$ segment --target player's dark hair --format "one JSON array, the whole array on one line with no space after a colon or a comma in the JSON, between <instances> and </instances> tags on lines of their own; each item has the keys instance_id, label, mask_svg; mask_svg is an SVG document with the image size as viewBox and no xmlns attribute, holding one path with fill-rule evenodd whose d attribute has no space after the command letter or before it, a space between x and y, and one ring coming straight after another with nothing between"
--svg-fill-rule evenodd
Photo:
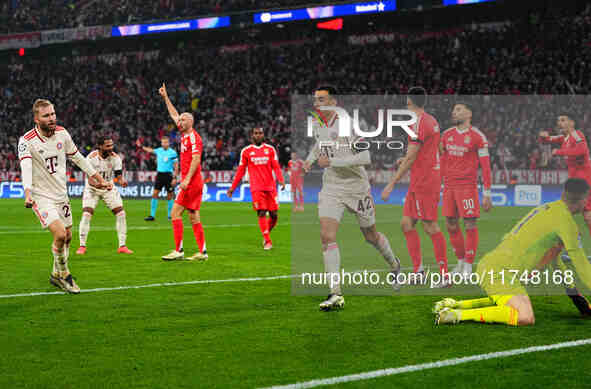
<instances>
[{"instance_id":1,"label":"player's dark hair","mask_svg":"<svg viewBox=\"0 0 591 389\"><path fill-rule=\"evenodd\" d=\"M566 111L562 110L564 111L559 111L558 115L557 115L558 117L562 116L566 116L567 117L574 122L575 122L575 119L572 113L573 112Z\"/></svg>"},{"instance_id":2,"label":"player's dark hair","mask_svg":"<svg viewBox=\"0 0 591 389\"><path fill-rule=\"evenodd\" d=\"M457 105L463 105L464 107L472 112L474 112L472 104L464 101L459 101L455 102L454 106Z\"/></svg>"},{"instance_id":3,"label":"player's dark hair","mask_svg":"<svg viewBox=\"0 0 591 389\"><path fill-rule=\"evenodd\" d=\"M169 136L165 135L161 137L161 140L166 139L170 140L168 139L170 139Z\"/></svg>"},{"instance_id":4,"label":"player's dark hair","mask_svg":"<svg viewBox=\"0 0 591 389\"><path fill-rule=\"evenodd\" d=\"M252 127L250 131L250 135L253 135L255 130L260 128L264 133L264 130L262 126L255 126L253 127Z\"/></svg>"},{"instance_id":5,"label":"player's dark hair","mask_svg":"<svg viewBox=\"0 0 591 389\"><path fill-rule=\"evenodd\" d=\"M584 180L579 178L569 178L565 183L564 188L566 195L567 201L577 201L582 199L586 195L590 188L588 183Z\"/></svg>"},{"instance_id":6,"label":"player's dark hair","mask_svg":"<svg viewBox=\"0 0 591 389\"><path fill-rule=\"evenodd\" d=\"M338 91L337 88L331 85L321 85L316 88L316 91L327 91L331 97L332 96L338 95Z\"/></svg>"},{"instance_id":7,"label":"player's dark hair","mask_svg":"<svg viewBox=\"0 0 591 389\"><path fill-rule=\"evenodd\" d=\"M418 107L423 108L424 108L426 104L427 96L426 90L422 87L413 87L409 89L407 96L412 102L412 103Z\"/></svg>"},{"instance_id":8,"label":"player's dark hair","mask_svg":"<svg viewBox=\"0 0 591 389\"><path fill-rule=\"evenodd\" d=\"M100 135L97 140L97 145L100 146L104 145L105 141L108 140L112 140L112 136L107 134L102 134L104 135Z\"/></svg>"}]
</instances>

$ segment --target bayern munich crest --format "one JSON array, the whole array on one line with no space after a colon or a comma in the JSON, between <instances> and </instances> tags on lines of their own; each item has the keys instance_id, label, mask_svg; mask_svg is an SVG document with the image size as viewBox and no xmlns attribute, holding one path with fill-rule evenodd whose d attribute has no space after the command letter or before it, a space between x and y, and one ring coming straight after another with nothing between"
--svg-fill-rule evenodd
<instances>
[{"instance_id":1,"label":"bayern munich crest","mask_svg":"<svg viewBox=\"0 0 591 389\"><path fill-rule=\"evenodd\" d=\"M41 215L43 219L44 217L44 219L48 217L48 213L47 212L43 212Z\"/></svg>"},{"instance_id":2,"label":"bayern munich crest","mask_svg":"<svg viewBox=\"0 0 591 389\"><path fill-rule=\"evenodd\" d=\"M57 145L57 149L60 150L62 149L63 145L61 142L58 142Z\"/></svg>"}]
</instances>

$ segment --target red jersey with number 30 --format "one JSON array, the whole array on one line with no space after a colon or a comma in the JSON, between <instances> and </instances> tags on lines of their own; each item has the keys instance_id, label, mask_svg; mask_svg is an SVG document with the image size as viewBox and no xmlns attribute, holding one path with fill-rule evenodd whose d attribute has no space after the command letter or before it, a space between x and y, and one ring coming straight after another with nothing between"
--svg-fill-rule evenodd
<instances>
[{"instance_id":1,"label":"red jersey with number 30","mask_svg":"<svg viewBox=\"0 0 591 389\"><path fill-rule=\"evenodd\" d=\"M200 155L201 157L203 147L202 140L199 134L193 129L182 135L180 147L181 147L180 157L181 171L181 178L184 179L187 175L190 169L191 162L194 155ZM203 185L200 163L190 182L191 185Z\"/></svg>"},{"instance_id":2,"label":"red jersey with number 30","mask_svg":"<svg viewBox=\"0 0 591 389\"><path fill-rule=\"evenodd\" d=\"M441 141L443 148L444 169L443 176L444 183L446 188L452 188L469 186L472 187L477 185L479 162L479 158L488 157L488 141L483 133L475 127L470 126L468 129L461 130L455 126L443 132Z\"/></svg>"},{"instance_id":3,"label":"red jersey with number 30","mask_svg":"<svg viewBox=\"0 0 591 389\"><path fill-rule=\"evenodd\" d=\"M440 192L441 183L439 153L440 130L437 120L430 114L424 112L418 119L418 123L409 126L419 137L415 139L409 138L409 143L419 144L420 148L417 156L411 167L411 177L410 181L409 192Z\"/></svg>"},{"instance_id":4,"label":"red jersey with number 30","mask_svg":"<svg viewBox=\"0 0 591 389\"><path fill-rule=\"evenodd\" d=\"M276 182L273 176L273 170L280 183L284 182L280 166L279 166L277 154L273 146L264 143L259 146L252 144L243 148L241 153L239 166L231 187L232 192L238 186L247 169L249 175L251 192L264 191L276 191Z\"/></svg>"}]
</instances>

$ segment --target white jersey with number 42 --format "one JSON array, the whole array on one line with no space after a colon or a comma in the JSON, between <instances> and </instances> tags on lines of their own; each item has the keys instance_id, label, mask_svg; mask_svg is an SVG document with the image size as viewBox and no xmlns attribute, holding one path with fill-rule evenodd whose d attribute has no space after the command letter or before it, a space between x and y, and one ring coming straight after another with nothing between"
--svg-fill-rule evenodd
<instances>
[{"instance_id":1,"label":"white jersey with number 42","mask_svg":"<svg viewBox=\"0 0 591 389\"><path fill-rule=\"evenodd\" d=\"M66 163L67 157L73 156L77 151L76 146L67 130L61 126L57 126L54 135L48 138L43 136L38 128L34 128L27 132L19 139L18 150L19 158L21 161L26 158L32 158L32 196L40 196L58 202L63 202L68 201L66 169Z\"/></svg>"},{"instance_id":2,"label":"white jersey with number 42","mask_svg":"<svg viewBox=\"0 0 591 389\"><path fill-rule=\"evenodd\" d=\"M114 176L114 172L122 169L122 160L120 156L114 152L106 158L103 158L98 150L93 150L86 158L87 160L97 172L102 176L105 181L109 183L113 183ZM88 181L88 177L86 177L85 182L86 186L92 190L98 193L104 193L108 190L98 189L89 185Z\"/></svg>"}]
</instances>

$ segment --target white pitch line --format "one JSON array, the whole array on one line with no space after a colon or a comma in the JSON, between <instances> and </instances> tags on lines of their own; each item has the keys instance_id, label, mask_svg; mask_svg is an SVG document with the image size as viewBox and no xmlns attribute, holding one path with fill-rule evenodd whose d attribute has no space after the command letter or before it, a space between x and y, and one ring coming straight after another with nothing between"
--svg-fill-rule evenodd
<instances>
[{"instance_id":1,"label":"white pitch line","mask_svg":"<svg viewBox=\"0 0 591 389\"><path fill-rule=\"evenodd\" d=\"M379 370L362 373L324 379L320 379L285 385L281 385L263 388L264 389L300 389L337 384L370 379L401 374L405 373L458 365L471 362L510 357L523 354L567 348L582 346L591 344L591 338L540 346L535 346L490 353L474 355L466 357L449 359L433 362Z\"/></svg>"},{"instance_id":2,"label":"white pitch line","mask_svg":"<svg viewBox=\"0 0 591 389\"><path fill-rule=\"evenodd\" d=\"M258 277L227 279L211 280L198 280L182 282L169 282L148 284L144 285L111 287L105 288L83 289L82 288L81 293L89 293L107 291L112 291L133 289L152 288L156 287L175 286L218 283L241 282L267 281L272 280L285 279L298 277L300 275L278 275L280 276ZM4 295L0 295L0 299L3 298L30 297L49 295L60 295L67 294L64 292L57 291L55 292L42 292L24 293Z\"/></svg>"},{"instance_id":3,"label":"white pitch line","mask_svg":"<svg viewBox=\"0 0 591 389\"><path fill-rule=\"evenodd\" d=\"M296 274L294 275L284 275L261 277L240 278L209 280L197 280L181 282L169 282L138 285L111 287L104 288L82 289L80 293L89 293L107 291L112 291L147 288L171 286L196 285L201 284L227 283L238 282L249 282L266 281L297 278L302 276L302 274ZM0 299L23 297L31 297L49 295L62 295L67 293L59 291L55 291L53 292L36 292L12 294L0 295ZM365 271L372 273L387 271L389 269L373 269L371 270L363 270L353 271L349 273L357 273ZM411 267L401 267L401 270L407 270L412 269Z\"/></svg>"}]
</instances>

